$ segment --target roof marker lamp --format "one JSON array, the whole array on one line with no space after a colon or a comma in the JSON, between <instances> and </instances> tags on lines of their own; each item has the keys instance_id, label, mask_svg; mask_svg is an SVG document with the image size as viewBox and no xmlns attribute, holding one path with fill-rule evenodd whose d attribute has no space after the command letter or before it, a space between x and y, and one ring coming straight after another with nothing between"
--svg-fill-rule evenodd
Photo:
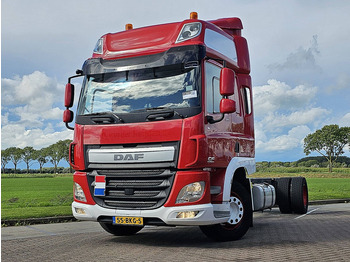
<instances>
[{"instance_id":1,"label":"roof marker lamp","mask_svg":"<svg viewBox=\"0 0 350 262\"><path fill-rule=\"evenodd\" d=\"M125 26L125 30L129 30L133 29L133 25L131 24L126 24Z\"/></svg>"},{"instance_id":2,"label":"roof marker lamp","mask_svg":"<svg viewBox=\"0 0 350 262\"><path fill-rule=\"evenodd\" d=\"M202 196L204 192L205 186L205 182L203 181L199 181L201 182L195 182L187 185L182 188L179 193L176 200L176 203L184 203L193 202L199 200Z\"/></svg>"},{"instance_id":3,"label":"roof marker lamp","mask_svg":"<svg viewBox=\"0 0 350 262\"><path fill-rule=\"evenodd\" d=\"M191 12L190 15L190 19L198 19L198 13L196 12Z\"/></svg>"},{"instance_id":4,"label":"roof marker lamp","mask_svg":"<svg viewBox=\"0 0 350 262\"><path fill-rule=\"evenodd\" d=\"M201 24L200 22L195 22L191 23L184 24L181 31L175 43L179 43L196 37L200 34L202 25Z\"/></svg>"}]
</instances>

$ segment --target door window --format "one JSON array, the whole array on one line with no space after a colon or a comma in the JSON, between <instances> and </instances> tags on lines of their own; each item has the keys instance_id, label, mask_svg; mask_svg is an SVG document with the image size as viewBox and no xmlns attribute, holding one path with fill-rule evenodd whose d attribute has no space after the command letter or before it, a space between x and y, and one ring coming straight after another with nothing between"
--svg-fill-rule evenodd
<instances>
[{"instance_id":1,"label":"door window","mask_svg":"<svg viewBox=\"0 0 350 262\"><path fill-rule=\"evenodd\" d=\"M208 62L206 62L205 66L206 88L206 98L207 112L210 113L220 113L220 101L222 97L220 93L220 74L221 68L218 66Z\"/></svg>"}]
</instances>

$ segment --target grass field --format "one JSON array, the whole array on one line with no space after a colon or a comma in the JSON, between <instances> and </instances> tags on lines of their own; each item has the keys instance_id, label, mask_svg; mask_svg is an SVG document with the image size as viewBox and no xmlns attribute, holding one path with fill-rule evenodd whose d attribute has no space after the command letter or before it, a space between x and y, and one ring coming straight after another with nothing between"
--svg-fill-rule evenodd
<instances>
[{"instance_id":1,"label":"grass field","mask_svg":"<svg viewBox=\"0 0 350 262\"><path fill-rule=\"evenodd\" d=\"M66 215L71 215L71 208L70 206L73 200L72 190L73 180L72 175L60 176L32 177L23 177L24 175L14 177L10 175L3 175L1 181L1 219L14 219L27 218L44 217Z\"/></svg>"},{"instance_id":2,"label":"grass field","mask_svg":"<svg viewBox=\"0 0 350 262\"><path fill-rule=\"evenodd\" d=\"M31 175L31 177L25 174L17 175L7 175L2 174L1 185L1 220L12 219L17 219L71 215L71 204L73 200L73 195L72 190L73 180L72 175ZM315 172L297 173L287 168L289 172L281 172L281 170L271 170L274 172L257 172L251 177L270 177L293 176L304 176L307 180L309 191L309 200L316 200L335 199L350 198L350 168L348 173L344 172L337 172L330 174L326 172Z\"/></svg>"}]
</instances>

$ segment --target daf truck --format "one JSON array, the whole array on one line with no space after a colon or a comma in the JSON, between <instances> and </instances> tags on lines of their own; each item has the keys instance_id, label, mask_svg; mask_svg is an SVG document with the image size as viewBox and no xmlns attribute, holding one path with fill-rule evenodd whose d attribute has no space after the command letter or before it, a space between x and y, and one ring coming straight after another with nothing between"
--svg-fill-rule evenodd
<instances>
[{"instance_id":1,"label":"daf truck","mask_svg":"<svg viewBox=\"0 0 350 262\"><path fill-rule=\"evenodd\" d=\"M147 225L164 226L199 226L205 235L217 241L228 241L240 239L253 224L253 212L271 208L277 205L282 213L307 213L308 195L306 180L302 177L257 179L249 178L256 170L255 157L254 117L250 63L247 41L241 34L243 28L241 20L235 17L206 21L198 19L197 13L192 12L189 19L179 22L136 28L127 23L125 31L106 34L99 38L91 56L75 74L68 79L65 92L65 108L63 119L68 129L74 129L74 138L69 150L71 165L74 169L74 200L71 211L77 219L96 221L108 232L118 236L135 234ZM72 113L75 89L71 79L83 77L76 113Z\"/></svg>"}]
</instances>

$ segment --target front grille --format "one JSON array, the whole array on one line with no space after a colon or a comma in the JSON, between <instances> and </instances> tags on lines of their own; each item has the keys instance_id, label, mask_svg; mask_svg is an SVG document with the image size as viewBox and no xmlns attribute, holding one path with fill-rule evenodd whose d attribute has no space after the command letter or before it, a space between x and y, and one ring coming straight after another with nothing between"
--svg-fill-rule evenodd
<instances>
[{"instance_id":1,"label":"front grille","mask_svg":"<svg viewBox=\"0 0 350 262\"><path fill-rule=\"evenodd\" d=\"M126 209L153 209L162 206L166 201L170 193L171 187L173 183L175 172L167 169L160 170L98 170L88 174L88 180L91 193L94 197L95 202L99 205L107 208ZM105 196L94 196L95 175L101 175L106 176Z\"/></svg>"}]
</instances>

